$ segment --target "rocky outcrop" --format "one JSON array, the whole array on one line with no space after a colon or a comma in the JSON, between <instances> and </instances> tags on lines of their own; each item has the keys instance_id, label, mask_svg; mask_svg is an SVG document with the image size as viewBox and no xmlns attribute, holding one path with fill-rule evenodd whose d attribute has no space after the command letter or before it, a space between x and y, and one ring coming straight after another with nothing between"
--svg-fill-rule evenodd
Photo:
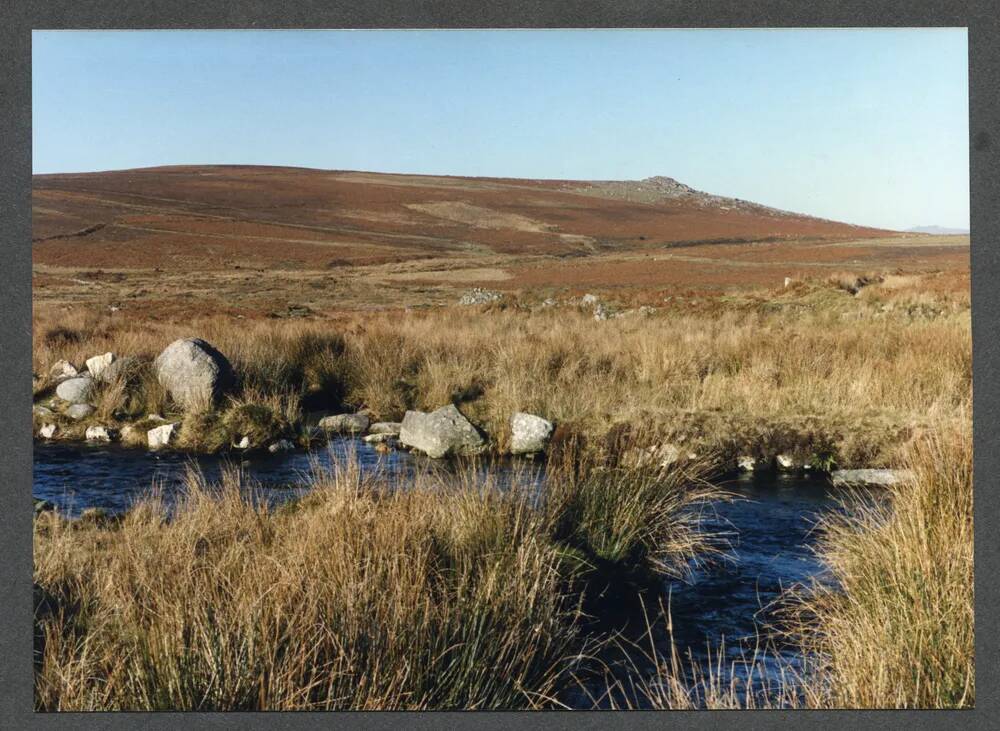
<instances>
[{"instance_id":1,"label":"rocky outcrop","mask_svg":"<svg viewBox=\"0 0 1000 731\"><path fill-rule=\"evenodd\" d=\"M541 417L517 411L510 419L511 432L510 451L514 455L539 453L544 451L552 434L554 426L551 422Z\"/></svg>"},{"instance_id":2,"label":"rocky outcrop","mask_svg":"<svg viewBox=\"0 0 1000 731\"><path fill-rule=\"evenodd\" d=\"M349 413L336 415L327 416L321 419L318 424L324 431L341 434L356 434L365 432L368 428L370 421L369 417L365 414L361 413Z\"/></svg>"},{"instance_id":3,"label":"rocky outcrop","mask_svg":"<svg viewBox=\"0 0 1000 731\"><path fill-rule=\"evenodd\" d=\"M429 413L414 411L407 411L402 422L399 437L401 443L435 458L453 455L475 454L482 450L485 445L483 438L476 429L461 413L452 403L451 404Z\"/></svg>"},{"instance_id":4,"label":"rocky outcrop","mask_svg":"<svg viewBox=\"0 0 1000 731\"><path fill-rule=\"evenodd\" d=\"M464 294L459 300L459 305L482 305L502 301L503 295L499 292L484 289L476 287L470 290Z\"/></svg>"},{"instance_id":5,"label":"rocky outcrop","mask_svg":"<svg viewBox=\"0 0 1000 731\"><path fill-rule=\"evenodd\" d=\"M186 409L203 407L215 401L232 386L234 379L232 367L225 356L204 340L193 338L175 340L154 360L154 369L158 379L174 401Z\"/></svg>"},{"instance_id":6,"label":"rocky outcrop","mask_svg":"<svg viewBox=\"0 0 1000 731\"><path fill-rule=\"evenodd\" d=\"M66 379L59 384L56 389L57 397L71 404L85 404L89 402L94 395L96 386L94 380L88 376L83 376Z\"/></svg>"}]
</instances>

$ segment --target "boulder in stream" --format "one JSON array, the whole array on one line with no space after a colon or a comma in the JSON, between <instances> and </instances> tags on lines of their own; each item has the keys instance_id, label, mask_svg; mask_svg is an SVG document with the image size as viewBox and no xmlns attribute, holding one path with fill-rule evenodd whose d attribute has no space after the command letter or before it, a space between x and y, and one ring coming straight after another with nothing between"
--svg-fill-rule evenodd
<instances>
[{"instance_id":1,"label":"boulder in stream","mask_svg":"<svg viewBox=\"0 0 1000 731\"><path fill-rule=\"evenodd\" d=\"M539 416L520 412L513 414L510 421L511 433L510 452L516 455L538 453L544 451L552 434L554 427L553 423Z\"/></svg>"},{"instance_id":2,"label":"boulder in stream","mask_svg":"<svg viewBox=\"0 0 1000 731\"><path fill-rule=\"evenodd\" d=\"M449 455L465 455L479 453L485 446L484 440L477 430L461 413L453 403L432 412L407 411L402 422L399 437L402 444L424 453L433 458L439 458Z\"/></svg>"},{"instance_id":3,"label":"boulder in stream","mask_svg":"<svg viewBox=\"0 0 1000 731\"><path fill-rule=\"evenodd\" d=\"M345 414L332 415L322 418L318 423L319 427L328 432L343 434L352 434L363 433L369 426L370 420L367 414L361 413L347 413Z\"/></svg>"}]
</instances>

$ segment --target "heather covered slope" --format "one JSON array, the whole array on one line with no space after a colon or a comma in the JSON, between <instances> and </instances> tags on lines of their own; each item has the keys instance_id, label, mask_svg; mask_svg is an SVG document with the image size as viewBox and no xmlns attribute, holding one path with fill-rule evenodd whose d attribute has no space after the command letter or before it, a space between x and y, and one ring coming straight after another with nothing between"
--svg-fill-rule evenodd
<instances>
[{"instance_id":1,"label":"heather covered slope","mask_svg":"<svg viewBox=\"0 0 1000 731\"><path fill-rule=\"evenodd\" d=\"M669 178L657 177L641 181L559 181L421 176L253 166L187 166L76 174L35 175L33 203L34 261L45 265L188 269L227 268L237 265L314 269L332 266L379 264L442 256L539 255L567 256L647 249L677 243L775 241L790 239L840 239L885 236L887 232L823 220L699 192Z\"/></svg>"}]
</instances>

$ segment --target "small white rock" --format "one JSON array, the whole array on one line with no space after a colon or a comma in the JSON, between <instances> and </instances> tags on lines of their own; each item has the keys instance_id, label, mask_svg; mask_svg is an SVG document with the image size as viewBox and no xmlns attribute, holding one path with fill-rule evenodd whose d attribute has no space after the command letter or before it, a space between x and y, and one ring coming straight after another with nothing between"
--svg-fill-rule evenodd
<instances>
[{"instance_id":1,"label":"small white rock","mask_svg":"<svg viewBox=\"0 0 1000 731\"><path fill-rule=\"evenodd\" d=\"M790 456L782 454L776 455L776 463L780 469L789 469L793 467L794 461Z\"/></svg>"},{"instance_id":2,"label":"small white rock","mask_svg":"<svg viewBox=\"0 0 1000 731\"><path fill-rule=\"evenodd\" d=\"M281 439L269 445L268 450L271 454L283 451L289 451L294 449L294 444L290 441L286 439Z\"/></svg>"},{"instance_id":3,"label":"small white rock","mask_svg":"<svg viewBox=\"0 0 1000 731\"><path fill-rule=\"evenodd\" d=\"M173 436L176 424L170 423L153 428L147 432L147 440L150 449L157 449L169 445Z\"/></svg>"},{"instance_id":4,"label":"small white rock","mask_svg":"<svg viewBox=\"0 0 1000 731\"><path fill-rule=\"evenodd\" d=\"M40 428L39 433L40 436L46 439L51 439L55 434L57 430L57 426L54 424L45 424Z\"/></svg>"},{"instance_id":5,"label":"small white rock","mask_svg":"<svg viewBox=\"0 0 1000 731\"><path fill-rule=\"evenodd\" d=\"M737 457L737 465L740 470L746 472L750 472L754 471L756 464L754 457L747 455L744 455Z\"/></svg>"},{"instance_id":6,"label":"small white rock","mask_svg":"<svg viewBox=\"0 0 1000 731\"><path fill-rule=\"evenodd\" d=\"M94 425L87 428L85 435L86 440L92 441L112 442L112 436L110 432L106 427Z\"/></svg>"},{"instance_id":7,"label":"small white rock","mask_svg":"<svg viewBox=\"0 0 1000 731\"><path fill-rule=\"evenodd\" d=\"M250 444L250 440L248 436L245 436L237 443L233 445L236 449L244 450L249 448Z\"/></svg>"},{"instance_id":8,"label":"small white rock","mask_svg":"<svg viewBox=\"0 0 1000 731\"><path fill-rule=\"evenodd\" d=\"M97 378L102 371L114 361L115 357L111 351L104 354L94 356L86 360L86 366L92 377Z\"/></svg>"},{"instance_id":9,"label":"small white rock","mask_svg":"<svg viewBox=\"0 0 1000 731\"><path fill-rule=\"evenodd\" d=\"M72 364L65 360L58 360L51 368L49 372L51 376L57 379L63 379L75 377L79 375L77 370Z\"/></svg>"}]
</instances>

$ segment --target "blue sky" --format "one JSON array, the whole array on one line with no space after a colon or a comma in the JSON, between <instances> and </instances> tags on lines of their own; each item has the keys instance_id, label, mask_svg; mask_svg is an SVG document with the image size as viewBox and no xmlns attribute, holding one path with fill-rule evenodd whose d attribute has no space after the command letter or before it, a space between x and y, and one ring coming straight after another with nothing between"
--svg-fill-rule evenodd
<instances>
[{"instance_id":1,"label":"blue sky","mask_svg":"<svg viewBox=\"0 0 1000 731\"><path fill-rule=\"evenodd\" d=\"M634 179L665 174L700 189L837 220L894 228L928 224L969 226L967 37L964 29L878 30L460 31L266 31L34 32L33 37L33 165L35 173L92 171L171 164L248 163L378 171L541 178Z\"/></svg>"}]
</instances>

